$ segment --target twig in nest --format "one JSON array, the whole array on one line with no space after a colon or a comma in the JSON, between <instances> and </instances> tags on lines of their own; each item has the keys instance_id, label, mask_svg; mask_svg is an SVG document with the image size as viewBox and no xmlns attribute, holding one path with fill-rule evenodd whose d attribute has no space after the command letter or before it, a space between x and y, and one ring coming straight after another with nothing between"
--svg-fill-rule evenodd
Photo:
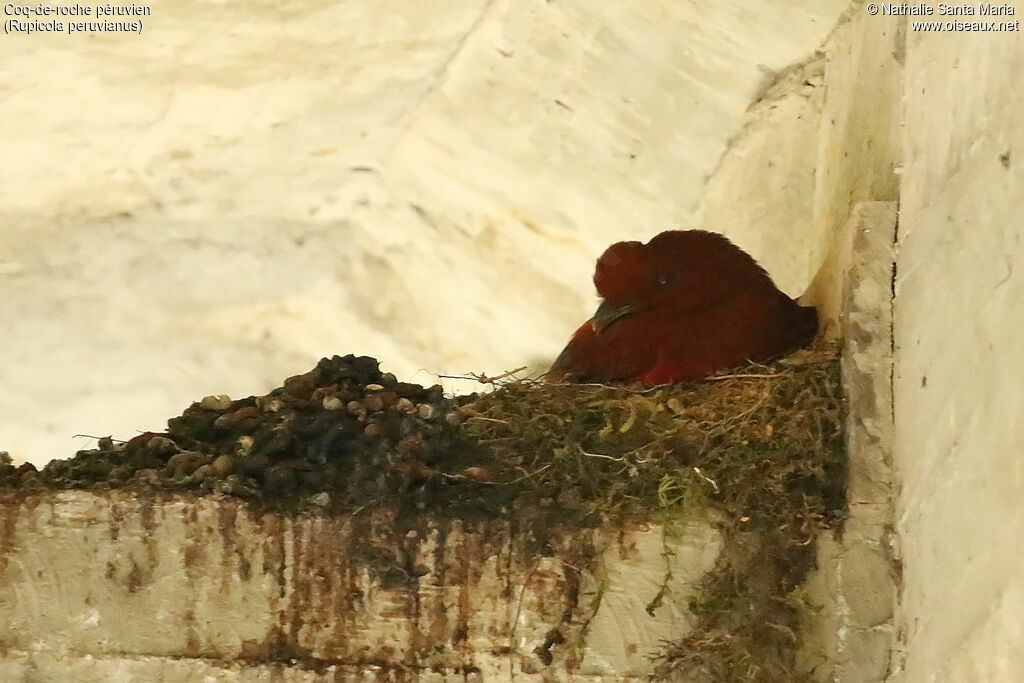
<instances>
[{"instance_id":1,"label":"twig in nest","mask_svg":"<svg viewBox=\"0 0 1024 683\"><path fill-rule=\"evenodd\" d=\"M125 440L115 439L109 436L105 437L101 437L88 434L76 434L71 437L74 438L87 438L91 439L100 440L105 438L110 439L111 442L120 444L125 443Z\"/></svg>"},{"instance_id":2,"label":"twig in nest","mask_svg":"<svg viewBox=\"0 0 1024 683\"><path fill-rule=\"evenodd\" d=\"M631 394L645 394L655 392L673 386L672 384L660 384L642 388L634 386L619 384L589 383L576 383L575 386L586 387L593 387L614 390L621 390Z\"/></svg>"},{"instance_id":3,"label":"twig in nest","mask_svg":"<svg viewBox=\"0 0 1024 683\"><path fill-rule=\"evenodd\" d=\"M712 479L707 476L697 467L693 466L692 468L695 473L704 480L709 483L710 483L716 493L719 493L720 490L718 484Z\"/></svg>"},{"instance_id":4,"label":"twig in nest","mask_svg":"<svg viewBox=\"0 0 1024 683\"><path fill-rule=\"evenodd\" d=\"M583 455L588 457L605 459L614 461L619 462L625 462L624 458L620 457L615 457L607 455L596 453L590 453L585 451L581 448L579 448L579 452Z\"/></svg>"},{"instance_id":5,"label":"twig in nest","mask_svg":"<svg viewBox=\"0 0 1024 683\"><path fill-rule=\"evenodd\" d=\"M729 379L759 378L770 379L778 379L783 377L787 374L784 372L777 372L779 373L763 374L728 374L709 377L706 380L713 381L717 381Z\"/></svg>"},{"instance_id":6,"label":"twig in nest","mask_svg":"<svg viewBox=\"0 0 1024 683\"><path fill-rule=\"evenodd\" d=\"M506 483L509 485L514 484L524 480L531 479L543 472L551 467L550 463L542 467L531 473L521 466L516 466L516 469L523 472L524 476L511 480Z\"/></svg>"},{"instance_id":7,"label":"twig in nest","mask_svg":"<svg viewBox=\"0 0 1024 683\"><path fill-rule=\"evenodd\" d=\"M495 418L492 418L479 415L472 415L467 419L472 420L477 420L490 422L502 424L506 425L510 424L507 421Z\"/></svg>"},{"instance_id":8,"label":"twig in nest","mask_svg":"<svg viewBox=\"0 0 1024 683\"><path fill-rule=\"evenodd\" d=\"M522 366L520 367L500 374L493 377L490 377L484 373L470 373L464 376L448 375L439 375L437 377L451 379L472 380L484 384L494 384L501 380L511 377L517 373L524 370L529 366Z\"/></svg>"},{"instance_id":9,"label":"twig in nest","mask_svg":"<svg viewBox=\"0 0 1024 683\"><path fill-rule=\"evenodd\" d=\"M497 482L471 477L460 474L451 474L443 472L440 472L441 476L446 479L460 481L465 481L488 485L497 485Z\"/></svg>"}]
</instances>

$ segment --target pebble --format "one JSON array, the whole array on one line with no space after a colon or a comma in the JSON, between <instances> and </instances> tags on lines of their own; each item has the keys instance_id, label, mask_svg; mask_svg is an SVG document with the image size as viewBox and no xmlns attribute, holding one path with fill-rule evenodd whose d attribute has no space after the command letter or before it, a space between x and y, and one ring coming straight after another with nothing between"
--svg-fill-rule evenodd
<instances>
[{"instance_id":1,"label":"pebble","mask_svg":"<svg viewBox=\"0 0 1024 683\"><path fill-rule=\"evenodd\" d=\"M219 477L223 477L233 473L236 467L235 459L232 456L224 454L217 457L209 466L211 473Z\"/></svg>"},{"instance_id":2,"label":"pebble","mask_svg":"<svg viewBox=\"0 0 1024 683\"><path fill-rule=\"evenodd\" d=\"M194 451L182 451L170 457L167 462L166 467L167 471L175 478L191 475L199 467L207 464L211 461L211 457Z\"/></svg>"},{"instance_id":3,"label":"pebble","mask_svg":"<svg viewBox=\"0 0 1024 683\"><path fill-rule=\"evenodd\" d=\"M229 431L240 422L241 418L237 413L224 413L215 419L213 423L214 427L222 431Z\"/></svg>"},{"instance_id":4,"label":"pebble","mask_svg":"<svg viewBox=\"0 0 1024 683\"><path fill-rule=\"evenodd\" d=\"M216 488L219 492L244 498L250 498L257 495L258 491L252 479L235 474L233 474L218 483Z\"/></svg>"},{"instance_id":5,"label":"pebble","mask_svg":"<svg viewBox=\"0 0 1024 683\"><path fill-rule=\"evenodd\" d=\"M462 471L462 475L470 479L477 481L486 481L489 477L486 469L479 466L471 466L466 468Z\"/></svg>"},{"instance_id":6,"label":"pebble","mask_svg":"<svg viewBox=\"0 0 1024 683\"><path fill-rule=\"evenodd\" d=\"M345 405L341 399L335 396L325 396L321 402L323 409L331 411L341 410Z\"/></svg>"},{"instance_id":7,"label":"pebble","mask_svg":"<svg viewBox=\"0 0 1024 683\"><path fill-rule=\"evenodd\" d=\"M253 447L254 439L252 435L243 435L237 439L235 450L237 454L243 457L249 455Z\"/></svg>"},{"instance_id":8,"label":"pebble","mask_svg":"<svg viewBox=\"0 0 1024 683\"><path fill-rule=\"evenodd\" d=\"M306 375L297 375L285 379L282 385L283 392L287 395L296 398L308 398L310 393L314 390L312 377Z\"/></svg>"},{"instance_id":9,"label":"pebble","mask_svg":"<svg viewBox=\"0 0 1024 683\"><path fill-rule=\"evenodd\" d=\"M369 411L360 401L352 400L346 405L347 411L349 414L355 417L360 421L364 421Z\"/></svg>"},{"instance_id":10,"label":"pebble","mask_svg":"<svg viewBox=\"0 0 1024 683\"><path fill-rule=\"evenodd\" d=\"M153 451L161 455L166 455L178 452L180 450L174 441L164 436L154 436L147 441L146 446L148 450Z\"/></svg>"},{"instance_id":11,"label":"pebble","mask_svg":"<svg viewBox=\"0 0 1024 683\"><path fill-rule=\"evenodd\" d=\"M130 479L132 475L132 469L123 465L113 468L108 475L109 480L122 482Z\"/></svg>"},{"instance_id":12,"label":"pebble","mask_svg":"<svg viewBox=\"0 0 1024 683\"><path fill-rule=\"evenodd\" d=\"M394 405L394 406L397 411L407 414L411 414L417 411L415 404L407 398L401 396Z\"/></svg>"},{"instance_id":13,"label":"pebble","mask_svg":"<svg viewBox=\"0 0 1024 683\"><path fill-rule=\"evenodd\" d=\"M200 402L200 406L205 409L215 411L223 411L229 409L232 403L232 399L227 395L220 394L222 395L213 395L205 396Z\"/></svg>"},{"instance_id":14,"label":"pebble","mask_svg":"<svg viewBox=\"0 0 1024 683\"><path fill-rule=\"evenodd\" d=\"M279 398L267 396L256 397L256 406L261 410L265 412L278 412L283 405L283 403Z\"/></svg>"},{"instance_id":15,"label":"pebble","mask_svg":"<svg viewBox=\"0 0 1024 683\"><path fill-rule=\"evenodd\" d=\"M384 399L378 395L367 395L362 399L362 404L368 411L372 412L381 411L384 407Z\"/></svg>"}]
</instances>

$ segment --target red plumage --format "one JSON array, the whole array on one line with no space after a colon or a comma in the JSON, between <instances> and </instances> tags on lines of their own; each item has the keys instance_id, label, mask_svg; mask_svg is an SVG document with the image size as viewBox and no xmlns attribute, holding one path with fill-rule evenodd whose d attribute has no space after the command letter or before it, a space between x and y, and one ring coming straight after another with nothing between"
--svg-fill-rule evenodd
<instances>
[{"instance_id":1,"label":"red plumage","mask_svg":"<svg viewBox=\"0 0 1024 683\"><path fill-rule=\"evenodd\" d=\"M753 361L766 361L806 343L818 333L816 309L801 306L779 290L755 260L720 234L697 230L665 231L644 244L634 241L612 244L598 260L593 281L603 301L592 318L580 326L545 377L551 382L640 382L654 384L700 379L718 371Z\"/></svg>"}]
</instances>

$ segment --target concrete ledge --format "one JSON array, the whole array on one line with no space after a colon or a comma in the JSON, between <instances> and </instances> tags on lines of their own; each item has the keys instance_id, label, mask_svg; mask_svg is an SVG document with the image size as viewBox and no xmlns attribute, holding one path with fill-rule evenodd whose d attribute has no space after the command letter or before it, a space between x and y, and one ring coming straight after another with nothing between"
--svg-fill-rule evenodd
<instances>
[{"instance_id":1,"label":"concrete ledge","mask_svg":"<svg viewBox=\"0 0 1024 683\"><path fill-rule=\"evenodd\" d=\"M374 676L389 671L503 678L513 675L644 676L661 641L682 637L691 625L686 606L692 583L713 566L723 541L707 521L682 524L667 542L660 527L587 531L598 554L593 571L582 573L568 551L530 558L508 524L431 530L425 538L410 538L402 549L365 540L357 547L350 542L351 516L253 514L236 498L209 496L146 500L124 492L62 492L6 501L0 508L0 622L6 654L0 665L3 680L100 680L152 678L153 658L172 680L245 674L245 680L306 680L330 673ZM665 601L652 615L645 610L667 579Z\"/></svg>"}]
</instances>

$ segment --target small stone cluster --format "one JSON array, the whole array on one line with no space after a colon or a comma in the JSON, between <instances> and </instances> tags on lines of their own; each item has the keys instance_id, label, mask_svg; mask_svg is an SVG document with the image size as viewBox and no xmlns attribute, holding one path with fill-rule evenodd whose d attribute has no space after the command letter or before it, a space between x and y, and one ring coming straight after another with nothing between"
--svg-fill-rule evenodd
<instances>
[{"instance_id":1,"label":"small stone cluster","mask_svg":"<svg viewBox=\"0 0 1024 683\"><path fill-rule=\"evenodd\" d=\"M166 433L144 433L124 443L101 437L95 449L81 451L72 459L51 461L40 472L28 463L17 468L0 462L0 485L30 489L46 487L65 488L122 487L157 490L218 492L249 499L276 499L305 497L315 505L326 506L337 500L355 503L372 501L434 479L471 480L475 472L471 451L460 439L458 426L465 418L461 407L473 397L446 398L438 384L429 388L397 381L393 374L380 372L376 359L351 355L322 359L312 371L292 377L266 395L233 400L227 396L206 396L169 421Z\"/></svg>"}]
</instances>

